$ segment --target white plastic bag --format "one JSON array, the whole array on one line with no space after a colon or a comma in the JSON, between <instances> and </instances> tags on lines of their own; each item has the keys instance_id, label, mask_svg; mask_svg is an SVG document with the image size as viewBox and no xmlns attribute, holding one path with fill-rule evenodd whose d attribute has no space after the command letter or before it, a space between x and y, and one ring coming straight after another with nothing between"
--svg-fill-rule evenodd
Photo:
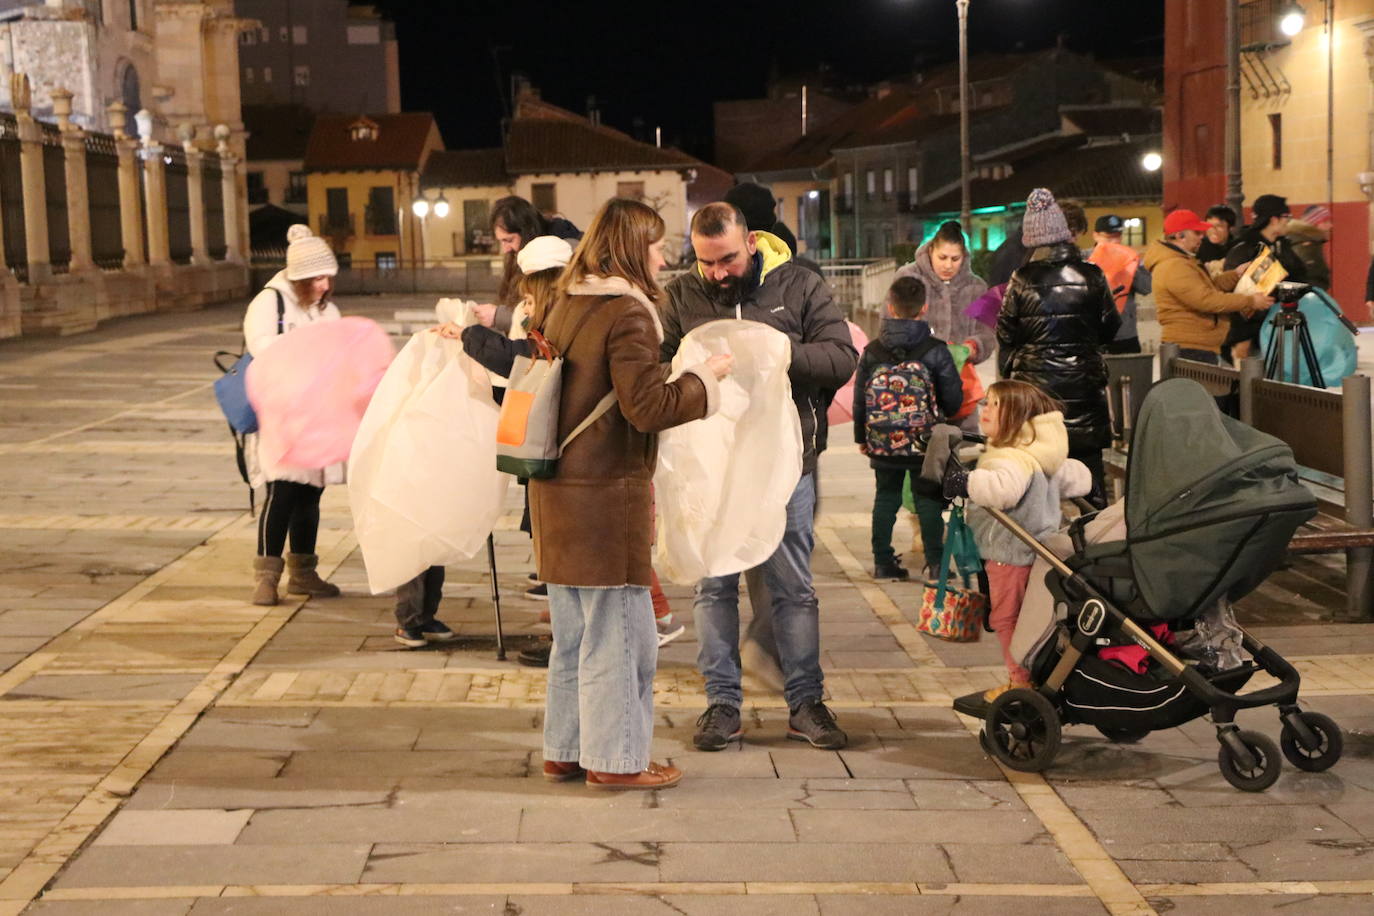
<instances>
[{"instance_id":1,"label":"white plastic bag","mask_svg":"<svg viewBox=\"0 0 1374 916\"><path fill-rule=\"evenodd\" d=\"M461 342L426 331L415 334L390 366L373 397L354 442L349 469L349 491L356 532L366 565L370 590L375 594L404 583L432 565L445 565L468 559L483 547L500 514L509 477L496 471L495 438L499 410L492 397L487 373L464 353Z\"/></svg>"},{"instance_id":2,"label":"white plastic bag","mask_svg":"<svg viewBox=\"0 0 1374 916\"><path fill-rule=\"evenodd\" d=\"M746 570L769 558L781 542L786 522L786 506L801 476L803 452L801 430L788 376L792 348L787 335L759 322L728 319L702 324L684 337L672 364L674 376L714 354L733 353L734 371L721 382L721 406L714 416L667 430L660 435L658 463L654 480L657 511L657 551L655 566L660 574L680 584Z\"/></svg>"}]
</instances>

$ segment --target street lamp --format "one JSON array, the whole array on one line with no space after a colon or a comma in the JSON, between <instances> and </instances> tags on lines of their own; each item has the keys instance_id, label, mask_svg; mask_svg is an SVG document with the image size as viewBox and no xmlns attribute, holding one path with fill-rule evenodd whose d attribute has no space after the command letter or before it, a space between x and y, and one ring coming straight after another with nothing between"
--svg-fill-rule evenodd
<instances>
[{"instance_id":1,"label":"street lamp","mask_svg":"<svg viewBox=\"0 0 1374 916\"><path fill-rule=\"evenodd\" d=\"M443 219L447 218L450 212L450 205L441 192L433 205L433 212L436 218Z\"/></svg>"},{"instance_id":2,"label":"street lamp","mask_svg":"<svg viewBox=\"0 0 1374 916\"><path fill-rule=\"evenodd\" d=\"M961 224L966 237L971 231L971 190L970 186L971 168L969 129L967 38L967 28L969 0L955 0L959 26L960 117L961 169Z\"/></svg>"},{"instance_id":3,"label":"street lamp","mask_svg":"<svg viewBox=\"0 0 1374 916\"><path fill-rule=\"evenodd\" d=\"M429 214L431 206L427 198L422 195L416 197L412 204L412 212L423 221Z\"/></svg>"},{"instance_id":4,"label":"street lamp","mask_svg":"<svg viewBox=\"0 0 1374 916\"><path fill-rule=\"evenodd\" d=\"M1287 7L1281 16L1279 23L1280 32L1290 38L1295 37L1303 28L1305 24L1305 12L1299 4L1294 2Z\"/></svg>"},{"instance_id":5,"label":"street lamp","mask_svg":"<svg viewBox=\"0 0 1374 916\"><path fill-rule=\"evenodd\" d=\"M1162 166L1163 161L1160 153L1154 151L1150 151L1143 155L1141 162L1142 167L1149 172L1154 172L1159 170Z\"/></svg>"}]
</instances>

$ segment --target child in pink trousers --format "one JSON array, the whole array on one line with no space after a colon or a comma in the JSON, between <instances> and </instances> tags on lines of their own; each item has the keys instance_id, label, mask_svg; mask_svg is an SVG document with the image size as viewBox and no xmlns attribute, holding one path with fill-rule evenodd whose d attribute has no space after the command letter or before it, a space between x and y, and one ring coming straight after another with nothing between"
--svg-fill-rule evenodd
<instances>
[{"instance_id":1,"label":"child in pink trousers","mask_svg":"<svg viewBox=\"0 0 1374 916\"><path fill-rule=\"evenodd\" d=\"M1059 403L1041 389L1021 381L1001 380L990 386L979 417L979 428L987 438L987 448L966 481L968 497L974 505L966 513L987 572L990 597L990 623L1000 642L1009 682L983 694L989 702L1010 689L1030 686L1030 673L1011 656L1010 646L1036 554L986 511L988 507L1002 510L1041 541L1061 528L1061 499L1088 494L1093 481L1086 465L1068 457L1068 437Z\"/></svg>"}]
</instances>

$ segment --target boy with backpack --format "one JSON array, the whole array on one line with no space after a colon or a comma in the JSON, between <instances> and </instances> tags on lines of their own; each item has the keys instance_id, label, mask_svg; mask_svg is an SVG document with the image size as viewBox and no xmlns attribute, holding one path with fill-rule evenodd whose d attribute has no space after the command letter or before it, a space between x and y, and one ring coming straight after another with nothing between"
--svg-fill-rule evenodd
<instances>
[{"instance_id":1,"label":"boy with backpack","mask_svg":"<svg viewBox=\"0 0 1374 916\"><path fill-rule=\"evenodd\" d=\"M904 483L909 473L925 554L927 579L937 571L943 552L943 499L938 488L918 479L924 452L922 437L937 424L959 412L964 394L959 374L947 343L933 336L929 324L922 319L926 305L925 283L914 277L900 277L889 288L879 336L868 344L860 359L854 383L854 435L862 453L868 456L876 478L871 532L875 579L904 581L910 577L892 548L892 532L902 500Z\"/></svg>"}]
</instances>

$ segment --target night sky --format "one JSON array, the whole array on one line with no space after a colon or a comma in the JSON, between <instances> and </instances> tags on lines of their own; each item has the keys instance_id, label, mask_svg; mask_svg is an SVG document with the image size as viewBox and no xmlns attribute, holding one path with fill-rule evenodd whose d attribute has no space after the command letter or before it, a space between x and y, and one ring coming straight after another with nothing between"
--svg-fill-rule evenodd
<instances>
[{"instance_id":1,"label":"night sky","mask_svg":"<svg viewBox=\"0 0 1374 916\"><path fill-rule=\"evenodd\" d=\"M763 96L769 75L814 72L822 62L851 82L870 82L910 72L914 64L944 62L957 58L957 23L954 0L815 0L719 3L619 3L573 0L555 3L476 0L371 0L396 22L400 49L403 107L435 112L449 149L498 145L503 104L512 71L526 73L548 101L585 114L588 95L596 95L604 123L649 139L656 124L663 127L664 142L708 158L711 151L711 102ZM1110 60L1162 55L1163 0L972 0L970 8L970 53L1050 48L1061 34L1069 48Z\"/></svg>"}]
</instances>

